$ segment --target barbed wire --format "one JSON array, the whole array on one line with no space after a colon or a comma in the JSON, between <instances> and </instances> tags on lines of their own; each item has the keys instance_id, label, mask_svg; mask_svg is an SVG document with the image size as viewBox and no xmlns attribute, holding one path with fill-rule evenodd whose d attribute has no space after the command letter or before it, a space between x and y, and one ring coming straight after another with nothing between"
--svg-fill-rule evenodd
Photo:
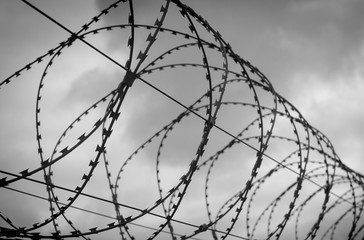
<instances>
[{"instance_id":1,"label":"barbed wire","mask_svg":"<svg viewBox=\"0 0 364 240\"><path fill-rule=\"evenodd\" d=\"M190 7L176 0L166 0L162 5L153 25L136 23L139 19L134 10L133 1L118 1L106 8L78 31L73 32L26 0L22 1L72 35L25 66L0 83L0 90L4 92L9 84L19 84L16 79L34 66L48 59L40 78L36 96L35 125L37 149L40 162L37 167L21 170L18 175L1 169L6 176L0 180L0 187L18 191L14 184L21 184L32 176L42 174L44 180L35 182L45 184L50 216L24 227L19 226L7 215L1 211L0 216L8 226L0 228L0 235L7 238L54 239L103 237L107 233L117 229L121 239L158 239L161 233L168 233L171 239L223 239L239 237L243 239L334 239L338 238L359 239L363 237L363 175L347 167L337 155L330 141L318 130L310 125L295 107L275 91L272 84L255 66L235 53L232 48L210 24ZM64 52L71 50L79 42L86 45L118 67L123 77L116 88L106 93L79 114L63 131L50 152L44 139L43 107L46 101L44 97L52 69ZM130 89L135 89L135 82L140 82L156 91L184 109L138 145L132 153L121 161L110 154L123 110ZM89 186L102 161L105 168L107 182L111 197L108 203L114 206L114 222L105 224L101 221L95 225L84 227L84 223L74 222L69 214ZM93 159L88 162L88 168L82 169L82 182L74 187L66 201L60 201L65 197L56 191L61 185L54 183L54 172L60 162L65 162L69 158L78 158L77 151L88 144L94 146ZM155 194L150 197L149 184L138 195L144 197L143 208L120 204L129 194L125 189L134 185L132 181L124 180L140 173L129 170L132 164L137 165L144 158L149 158L150 148L156 151L154 172L150 171L146 179L150 179L153 172L156 177ZM127 53L125 63L121 63L92 44L89 39L106 33L120 31L129 38L123 45ZM184 87L181 91L190 100L190 92L196 88L200 96L191 104L186 104L153 83L157 79L174 80ZM111 12L121 8L129 10L126 23L96 27L92 26ZM152 232L141 235L132 227L138 221L150 221L149 215L161 216L159 220L153 220ZM172 157L162 157L171 153L169 149L180 148L188 153L182 162L185 166L173 166L172 158L182 158L176 154ZM175 13L180 13L178 28L169 22L169 17L177 18ZM191 142L197 150L181 147L181 140ZM96 116L91 127L86 128L89 115ZM192 229L182 228L175 223L188 223ZM199 201L198 212L187 213ZM174 136L180 134L178 127L184 128L178 142ZM185 123L191 119L197 119L192 126ZM119 165L118 170L110 166L111 162ZM125 206L133 208L131 212L125 210ZM145 42L140 43L141 36L145 36ZM206 208L204 214L200 206ZM95 140L96 135L102 139ZM54 231L49 232L50 225Z\"/></svg>"}]
</instances>

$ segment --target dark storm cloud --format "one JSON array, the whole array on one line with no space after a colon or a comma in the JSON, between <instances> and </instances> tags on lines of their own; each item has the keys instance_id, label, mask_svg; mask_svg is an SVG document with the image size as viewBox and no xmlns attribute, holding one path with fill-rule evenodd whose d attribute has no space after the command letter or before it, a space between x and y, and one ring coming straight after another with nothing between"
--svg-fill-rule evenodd
<instances>
[{"instance_id":1,"label":"dark storm cloud","mask_svg":"<svg viewBox=\"0 0 364 240\"><path fill-rule=\"evenodd\" d=\"M297 53L297 57L301 55L305 58L304 63L319 73L335 75L344 69L347 60L356 55L358 50L363 42L364 34L364 26L362 25L363 17L361 13L364 9L364 3L361 1L312 1L308 2L298 2L289 6L288 11L289 17L291 21L284 21L283 29L295 36L303 39L307 42L308 46L302 46L301 51ZM314 54L314 50L317 56L313 58L309 56Z\"/></svg>"},{"instance_id":2,"label":"dark storm cloud","mask_svg":"<svg viewBox=\"0 0 364 240\"><path fill-rule=\"evenodd\" d=\"M217 1L212 2L212 7L205 11L208 1L186 1L187 4L191 4L197 12L203 12L203 16L218 29L239 55L248 59L265 73L269 79L274 79L275 85L279 88L286 89L279 83L289 81L292 75L298 71L307 71L333 76L343 69L350 59L357 56L357 52L363 42L364 32L362 12L364 8L364 3L360 1L334 1L317 0L313 1L231 1L224 3Z\"/></svg>"}]
</instances>

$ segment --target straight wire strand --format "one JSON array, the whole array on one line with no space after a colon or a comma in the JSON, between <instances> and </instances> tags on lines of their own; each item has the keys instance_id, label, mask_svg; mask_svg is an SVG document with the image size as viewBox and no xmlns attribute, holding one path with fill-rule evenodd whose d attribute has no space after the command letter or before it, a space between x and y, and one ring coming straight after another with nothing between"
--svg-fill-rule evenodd
<instances>
[{"instance_id":1,"label":"straight wire strand","mask_svg":"<svg viewBox=\"0 0 364 240\"><path fill-rule=\"evenodd\" d=\"M124 70L128 70L125 67L109 56L82 38L75 34L68 28L47 14L43 11L27 1L28 0L20 0L22 1L42 15L66 31L72 35L70 36L78 39L97 52ZM139 76L135 76L144 83L158 92L171 100L188 111L206 122L208 121L206 118L191 109L179 101L162 90L156 87ZM259 150L246 142L238 138L223 128L219 126L214 123L213 126L224 133L231 137L238 142L243 144L256 152L259 152ZM270 156L265 153L263 155L272 161L290 171L298 176L299 176L299 173L293 169L283 164L274 158ZM313 180L303 176L305 180L310 182L320 188L325 188L323 186ZM348 200L343 198L330 190L330 194L352 205L353 203L349 202Z\"/></svg>"},{"instance_id":2,"label":"straight wire strand","mask_svg":"<svg viewBox=\"0 0 364 240\"><path fill-rule=\"evenodd\" d=\"M122 69L127 70L127 68L122 65L112 58L97 48L82 38L77 35L68 28L63 25L40 9L38 8L34 5L30 3L26 0L20 0L22 1L29 6L48 19L66 31L71 34L71 38L76 38L81 41L88 46L100 54L104 57L112 62Z\"/></svg>"},{"instance_id":3,"label":"straight wire strand","mask_svg":"<svg viewBox=\"0 0 364 240\"><path fill-rule=\"evenodd\" d=\"M116 203L110 200L106 199L93 195L82 192L81 191L80 195L100 201L112 204L116 204L122 207L130 209L141 212L145 211L144 210L131 206L124 204L118 202ZM50 186L62 190L73 193L76 193L76 191L68 188L52 184L50 184L31 178L27 177L23 178L29 181L47 186ZM190 223L179 220L173 219L173 217L170 221L195 228L197 228L201 227ZM147 212L147 214L160 218L165 219L167 218L165 216L150 212ZM16 177L18 177L18 175L6 171L0 170L0 173ZM248 238L244 238L244 237L233 234L230 233L229 236L234 237L240 239L248 240ZM38 195L27 193L23 193L37 198L48 200ZM15 189L8 187L5 186L4 188L18 192L24 192L23 191ZM222 234L226 234L226 232L219 230L214 230L214 231ZM112 217L105 215L97 213L94 214L110 218L112 218ZM92 211L86 210L84 210L90 213L94 213ZM81 210L81 208L79 208L73 207L79 210ZM56 202L62 204L64 203ZM131 224L133 223L129 223L127 224ZM195 239L197 240L197 238L193 238Z\"/></svg>"},{"instance_id":4,"label":"straight wire strand","mask_svg":"<svg viewBox=\"0 0 364 240\"><path fill-rule=\"evenodd\" d=\"M71 205L70 208L96 215L106 218L117 220L117 218L101 213L89 210ZM43 200L48 201L48 199L39 195L34 194L17 189L5 186L4 188L18 193L26 195ZM128 224L139 227L155 231L158 229L144 225L131 222L132 223L128 223ZM57 203L64 206L67 204L58 201ZM170 232L164 231L160 231L163 233L170 234ZM190 239L197 240L201 240L203 239L197 238L192 238ZM174 233L176 235L182 237L180 236L184 236L182 234ZM56 202L57 201L51 200L52 202Z\"/></svg>"}]
</instances>

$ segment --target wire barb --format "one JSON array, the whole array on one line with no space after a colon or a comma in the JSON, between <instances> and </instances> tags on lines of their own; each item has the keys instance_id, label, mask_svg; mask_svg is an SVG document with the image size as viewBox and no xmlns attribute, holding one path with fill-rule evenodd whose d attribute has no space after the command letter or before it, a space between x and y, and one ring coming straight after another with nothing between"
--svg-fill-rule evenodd
<instances>
[{"instance_id":1,"label":"wire barb","mask_svg":"<svg viewBox=\"0 0 364 240\"><path fill-rule=\"evenodd\" d=\"M38 86L35 111L35 139L40 162L37 166L23 169L16 174L4 170L0 171L7 176L0 179L0 189L12 190L29 197L41 199L48 202L49 216L23 227L19 226L7 212L0 211L0 216L8 227L0 227L0 236L10 238L45 239L89 238L97 234L104 238L109 238L117 228L121 239L158 239L163 234L167 234L173 239L293 239L335 238L345 233L349 239L361 239L364 234L363 212L364 208L364 176L347 167L337 155L329 139L308 123L298 110L288 101L275 91L273 85L258 68L236 54L220 33L190 7L177 0L165 0L150 25L138 23L141 18L135 14L133 1L118 1L103 10L77 31L72 31L26 0L21 1L69 33L69 37L28 64L0 83L1 91L6 91L6 87L16 78L37 64L46 64ZM80 42L108 60L110 65L117 66L124 77L114 90L105 93L86 108L65 128L55 144L46 137L47 87L53 82L47 80L64 51L76 50L75 42ZM144 124L159 125L157 130L141 141L135 149L121 161L119 156L115 158L115 147L120 148L120 142L133 145L136 138L121 141L120 128L124 115L135 113L124 109L124 99L130 96L128 91L135 81L140 82L184 110L172 118L167 109L158 117L169 118L166 125L146 116L143 123L132 123L144 130ZM91 37L120 31L127 36L123 45L128 53L124 65L92 44ZM79 152L91 154L76 184L72 189L61 185L66 181L73 166L67 166L70 171L59 177L60 165L71 159L78 163L83 156ZM109 13L123 7L129 9L125 23L95 27L94 23L98 22ZM115 217L76 207L75 203L85 199L114 207ZM74 209L105 218L112 218L114 222L95 221L76 223L72 219ZM27 192L15 188L30 183L45 186L47 197ZM110 200L86 193L85 189L91 189L96 180L101 195L105 189L111 194ZM154 83L162 79L175 84L177 90L171 94ZM103 162L108 186L100 188L101 182L96 176ZM179 20L178 26L169 23L168 14ZM151 193L151 179L157 179L154 186L157 193ZM141 107L147 112L156 103ZM140 179L147 179L143 186L138 186ZM138 227L145 227L145 233L138 233ZM138 94L143 95L135 83L134 89ZM139 222L149 222L153 227L147 227ZM153 171L150 165L154 155L150 152L155 154ZM38 174L43 174L43 180L37 180ZM121 204L131 198L131 204ZM192 96L196 96L194 103L190 103ZM182 101L172 94L184 97Z\"/></svg>"}]
</instances>

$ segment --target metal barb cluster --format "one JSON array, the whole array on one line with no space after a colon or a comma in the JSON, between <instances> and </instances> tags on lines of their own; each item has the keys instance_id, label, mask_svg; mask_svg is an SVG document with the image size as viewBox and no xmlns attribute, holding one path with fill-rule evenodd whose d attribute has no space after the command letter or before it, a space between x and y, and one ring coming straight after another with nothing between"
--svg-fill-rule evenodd
<instances>
[{"instance_id":1,"label":"metal barb cluster","mask_svg":"<svg viewBox=\"0 0 364 240\"><path fill-rule=\"evenodd\" d=\"M5 92L9 84L21 84L16 80L35 65L47 61L40 79L36 97L35 122L36 141L38 148L39 163L36 167L15 173L1 170L0 187L5 191L30 180L45 187L49 209L48 217L27 226L20 226L0 208L0 216L7 225L0 228L0 236L5 239L61 239L76 238L93 239L116 230L122 239L225 239L360 239L364 237L363 204L364 176L349 168L340 160L329 140L318 130L310 125L295 107L275 91L271 82L251 63L237 55L219 33L202 17L189 7L176 0L165 0L153 24L139 24L133 1L116 1L67 39L34 60L0 83L0 91ZM127 59L123 64L112 60L109 64L116 64L124 77L117 87L92 104L75 118L65 129L56 143L50 143L43 139L43 97L46 85L50 84L47 78L53 66L65 50L70 51L76 43L89 44L88 40L94 36L120 31L129 36L125 45L128 50ZM128 90L133 90L137 81L153 88L178 108L185 107L183 111L144 140L124 159L110 157L109 152L112 148L111 140L119 126L118 121L124 117L123 107L128 95ZM148 176L149 182L155 181L155 195L149 196L150 189L137 193L144 196L143 207L126 204L128 186L133 186L133 182L123 180L124 176L128 176L128 167L141 159L142 155L155 165L154 176ZM179 145L172 146L175 131L189 119L197 119L197 124L193 126L195 150L187 159L182 173L176 177L168 173L170 167L169 148L183 148ZM55 180L54 173L59 163L76 155L77 150L88 143L94 144L93 158L83 170L81 182L71 190ZM78 200L86 197L105 202L114 208L114 215L109 223L99 222L85 229L82 222L74 222L69 214L75 208ZM154 76L172 81L175 77L189 92L201 85L205 86L196 100L187 106L153 85ZM93 176L103 163L111 197L107 199L87 194L87 188L92 182ZM111 12L121 8L129 10L127 22L94 28L94 24ZM90 114L96 114L102 110L102 115L87 129L83 129ZM180 29L169 27L168 19L177 18L176 11L179 17ZM73 136L76 128L85 131L75 137L72 144L64 140L69 136ZM196 212L189 212L195 202L202 202L203 208L198 207ZM66 192L68 199L63 202L64 197L56 195L61 190ZM49 144L53 144L53 150L50 155L44 150ZM142 234L139 228L146 225L150 227ZM96 135L101 136L96 144L91 139ZM140 35L147 37L140 47ZM154 149L154 160L150 160L150 152ZM236 119L233 126L229 125L230 118ZM186 74L180 78L176 75L181 71ZM43 176L41 180L36 179L39 174ZM229 177L221 178L227 172Z\"/></svg>"}]
</instances>

